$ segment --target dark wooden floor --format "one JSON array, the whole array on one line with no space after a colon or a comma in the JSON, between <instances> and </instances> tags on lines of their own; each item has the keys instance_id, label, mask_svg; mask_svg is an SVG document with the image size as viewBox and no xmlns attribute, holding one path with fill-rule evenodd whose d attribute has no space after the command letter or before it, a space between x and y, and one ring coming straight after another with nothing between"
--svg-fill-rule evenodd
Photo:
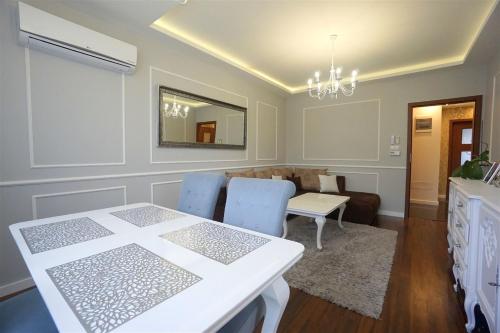
<instances>
[{"instance_id":1,"label":"dark wooden floor","mask_svg":"<svg viewBox=\"0 0 500 333\"><path fill-rule=\"evenodd\" d=\"M446 222L413 216L406 220L380 216L378 223L379 227L398 231L398 239L392 272L382 314L380 320L372 319L292 288L290 299L279 327L279 332L328 332L355 333L375 332L414 333L465 332L465 316L457 296L453 290L450 273L451 261L447 253L446 230Z\"/></svg>"}]
</instances>

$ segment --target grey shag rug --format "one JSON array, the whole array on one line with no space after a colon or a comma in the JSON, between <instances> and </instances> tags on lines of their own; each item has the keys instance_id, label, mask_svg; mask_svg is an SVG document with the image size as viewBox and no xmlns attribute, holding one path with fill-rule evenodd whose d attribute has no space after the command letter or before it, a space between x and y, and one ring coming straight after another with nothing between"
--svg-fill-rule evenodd
<instances>
[{"instance_id":1,"label":"grey shag rug","mask_svg":"<svg viewBox=\"0 0 500 333\"><path fill-rule=\"evenodd\" d=\"M321 298L369 317L378 319L382 311L385 296L390 276L397 239L397 232L390 230L352 223L343 222L346 231L341 231L337 225L337 221L328 219L323 229L322 238L323 250L316 249L316 237L317 227L315 223L304 217L297 217L288 222L288 234L287 239L302 243L305 247L303 258L285 274L285 278L291 287L297 288L307 293Z\"/></svg>"}]
</instances>

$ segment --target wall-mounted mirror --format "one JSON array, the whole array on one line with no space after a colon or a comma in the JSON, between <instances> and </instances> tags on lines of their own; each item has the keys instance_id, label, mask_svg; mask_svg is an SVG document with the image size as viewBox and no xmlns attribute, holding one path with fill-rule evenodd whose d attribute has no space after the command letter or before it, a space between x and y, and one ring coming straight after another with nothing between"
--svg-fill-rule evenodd
<instances>
[{"instance_id":1,"label":"wall-mounted mirror","mask_svg":"<svg viewBox=\"0 0 500 333\"><path fill-rule=\"evenodd\" d=\"M159 86L159 145L169 147L221 148L226 149L246 149L246 108L208 98L167 87Z\"/></svg>"}]
</instances>

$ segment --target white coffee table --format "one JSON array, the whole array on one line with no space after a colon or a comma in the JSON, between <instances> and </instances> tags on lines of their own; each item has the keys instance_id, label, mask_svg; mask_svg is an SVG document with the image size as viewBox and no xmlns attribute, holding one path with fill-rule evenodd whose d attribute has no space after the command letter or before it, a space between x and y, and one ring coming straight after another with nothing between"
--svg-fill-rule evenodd
<instances>
[{"instance_id":1,"label":"white coffee table","mask_svg":"<svg viewBox=\"0 0 500 333\"><path fill-rule=\"evenodd\" d=\"M317 248L321 250L322 249L321 238L322 230L326 220L326 216L335 210L339 208L338 221L337 219L338 225L342 230L344 228L342 224L342 216L346 207L346 203L351 197L318 193L305 193L305 194L295 197L289 200L283 224L284 233L283 234L283 238L285 238L287 234L287 220L286 218L288 214L293 214L313 218L318 227L317 234Z\"/></svg>"}]
</instances>

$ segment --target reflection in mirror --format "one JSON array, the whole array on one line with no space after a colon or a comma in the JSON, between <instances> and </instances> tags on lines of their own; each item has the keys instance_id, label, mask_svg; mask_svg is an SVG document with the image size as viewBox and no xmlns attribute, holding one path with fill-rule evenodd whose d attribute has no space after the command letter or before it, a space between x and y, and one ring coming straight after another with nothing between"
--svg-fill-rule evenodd
<instances>
[{"instance_id":1,"label":"reflection in mirror","mask_svg":"<svg viewBox=\"0 0 500 333\"><path fill-rule=\"evenodd\" d=\"M166 87L160 86L159 93L159 146L203 147L218 148L245 149L246 143L246 109L242 107Z\"/></svg>"}]
</instances>

